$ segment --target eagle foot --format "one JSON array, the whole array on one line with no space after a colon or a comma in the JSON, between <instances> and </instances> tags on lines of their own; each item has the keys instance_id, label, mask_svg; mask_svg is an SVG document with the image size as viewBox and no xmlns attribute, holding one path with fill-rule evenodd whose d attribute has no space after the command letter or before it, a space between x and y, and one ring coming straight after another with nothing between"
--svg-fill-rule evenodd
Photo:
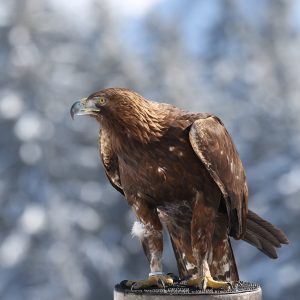
<instances>
[{"instance_id":1,"label":"eagle foot","mask_svg":"<svg viewBox=\"0 0 300 300\"><path fill-rule=\"evenodd\" d=\"M210 276L203 276L205 277L192 278L188 280L187 280L185 284L192 287L198 287L204 290L204 292L207 288L218 289L227 289L233 285L229 282L222 281L218 281L214 279Z\"/></svg>"},{"instance_id":2,"label":"eagle foot","mask_svg":"<svg viewBox=\"0 0 300 300\"><path fill-rule=\"evenodd\" d=\"M151 287L164 288L166 287L164 286L168 286L173 284L173 280L171 276L163 274L159 274L161 275L152 275L147 278L149 279L141 280L129 280L125 282L125 284L126 286L131 288L132 289L142 289Z\"/></svg>"}]
</instances>

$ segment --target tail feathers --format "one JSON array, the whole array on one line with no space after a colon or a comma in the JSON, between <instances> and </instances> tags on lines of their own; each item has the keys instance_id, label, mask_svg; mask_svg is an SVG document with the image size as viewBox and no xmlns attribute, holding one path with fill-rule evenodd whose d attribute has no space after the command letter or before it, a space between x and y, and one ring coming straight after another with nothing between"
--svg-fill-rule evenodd
<instances>
[{"instance_id":1,"label":"tail feathers","mask_svg":"<svg viewBox=\"0 0 300 300\"><path fill-rule=\"evenodd\" d=\"M276 248L280 248L282 244L288 244L288 240L285 234L279 229L267 221L263 219L253 212L248 209L247 220L246 231L242 239L256 247L261 251L268 256L272 258L277 258Z\"/></svg>"}]
</instances>

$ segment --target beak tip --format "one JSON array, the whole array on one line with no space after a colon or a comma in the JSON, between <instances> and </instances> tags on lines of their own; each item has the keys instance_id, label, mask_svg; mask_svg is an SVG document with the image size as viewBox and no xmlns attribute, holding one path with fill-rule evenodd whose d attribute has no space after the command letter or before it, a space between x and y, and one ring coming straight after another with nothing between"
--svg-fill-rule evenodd
<instances>
[{"instance_id":1,"label":"beak tip","mask_svg":"<svg viewBox=\"0 0 300 300\"><path fill-rule=\"evenodd\" d=\"M70 114L73 121L74 119L74 113L71 109Z\"/></svg>"},{"instance_id":2,"label":"beak tip","mask_svg":"<svg viewBox=\"0 0 300 300\"><path fill-rule=\"evenodd\" d=\"M76 102L72 105L72 106L70 110L70 114L73 121L76 114L79 110L80 106L80 102L78 101Z\"/></svg>"}]
</instances>

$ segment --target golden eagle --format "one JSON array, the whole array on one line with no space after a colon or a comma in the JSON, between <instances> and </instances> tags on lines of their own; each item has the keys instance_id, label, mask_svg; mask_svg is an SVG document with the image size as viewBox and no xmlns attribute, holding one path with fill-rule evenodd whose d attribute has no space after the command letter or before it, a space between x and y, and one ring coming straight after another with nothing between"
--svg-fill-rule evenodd
<instances>
[{"instance_id":1,"label":"golden eagle","mask_svg":"<svg viewBox=\"0 0 300 300\"><path fill-rule=\"evenodd\" d=\"M150 263L150 275L146 280L127 281L134 288L143 288L155 285L172 284L172 278L162 272L162 262L163 242L162 223L166 226L171 240L177 262L180 277L188 278L187 285L217 288L226 288L230 282L237 281L239 277L229 237L242 239L256 247L271 258L277 257L275 248L288 243L285 234L247 208L248 196L248 188L244 169L238 153L229 134L218 117L207 113L190 113L171 105L147 100L135 92L121 88L110 88L95 93L73 104L70 115L88 115L94 117L101 125L99 137L100 153L107 177L113 186L124 195L139 221L134 224L133 231L140 239L145 253Z\"/></svg>"}]
</instances>

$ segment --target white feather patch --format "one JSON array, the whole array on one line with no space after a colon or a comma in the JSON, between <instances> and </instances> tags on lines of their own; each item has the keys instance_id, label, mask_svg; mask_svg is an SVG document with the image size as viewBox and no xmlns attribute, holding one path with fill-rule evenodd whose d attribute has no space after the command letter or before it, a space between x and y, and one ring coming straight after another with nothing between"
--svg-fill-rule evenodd
<instances>
[{"instance_id":1,"label":"white feather patch","mask_svg":"<svg viewBox=\"0 0 300 300\"><path fill-rule=\"evenodd\" d=\"M137 237L141 240L144 238L146 229L145 230L145 226L141 223L137 221L135 222L134 222L131 232L132 236L136 236Z\"/></svg>"},{"instance_id":2,"label":"white feather patch","mask_svg":"<svg viewBox=\"0 0 300 300\"><path fill-rule=\"evenodd\" d=\"M190 270L195 268L196 266L194 264L187 262L186 267L187 270Z\"/></svg>"}]
</instances>

